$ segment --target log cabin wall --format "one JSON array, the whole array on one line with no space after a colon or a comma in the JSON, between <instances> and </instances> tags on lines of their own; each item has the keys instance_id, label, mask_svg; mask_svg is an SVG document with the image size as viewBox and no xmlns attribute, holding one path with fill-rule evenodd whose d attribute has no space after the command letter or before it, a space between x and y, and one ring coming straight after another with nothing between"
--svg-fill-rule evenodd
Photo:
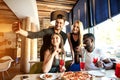
<instances>
[{"instance_id":1,"label":"log cabin wall","mask_svg":"<svg viewBox=\"0 0 120 80\"><path fill-rule=\"evenodd\" d=\"M0 57L7 56L11 56L16 62L16 58L20 57L20 50L18 53L17 48L20 48L20 44L18 40L18 36L14 33L12 31L12 24L5 24L1 23L0 26L1 27L0 30Z\"/></svg>"},{"instance_id":2,"label":"log cabin wall","mask_svg":"<svg viewBox=\"0 0 120 80\"><path fill-rule=\"evenodd\" d=\"M11 56L15 61L15 59L17 55L16 53L15 55L16 51L16 35L11 32L0 32L0 57L7 56L7 55ZM12 37L11 38L11 36L12 36Z\"/></svg>"}]
</instances>

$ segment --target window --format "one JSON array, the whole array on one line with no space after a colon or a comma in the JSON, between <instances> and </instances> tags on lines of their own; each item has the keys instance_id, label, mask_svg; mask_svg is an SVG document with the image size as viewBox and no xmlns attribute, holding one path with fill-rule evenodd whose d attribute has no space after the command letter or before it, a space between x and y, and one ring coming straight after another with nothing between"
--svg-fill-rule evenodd
<instances>
[{"instance_id":1,"label":"window","mask_svg":"<svg viewBox=\"0 0 120 80\"><path fill-rule=\"evenodd\" d=\"M120 14L116 16L111 19L109 19L105 21L104 22L99 24L95 26L94 27L94 32L96 40L96 45L97 47L101 47L103 49L108 53L110 57L115 57L120 58L120 41L119 43L120 39Z\"/></svg>"}]
</instances>

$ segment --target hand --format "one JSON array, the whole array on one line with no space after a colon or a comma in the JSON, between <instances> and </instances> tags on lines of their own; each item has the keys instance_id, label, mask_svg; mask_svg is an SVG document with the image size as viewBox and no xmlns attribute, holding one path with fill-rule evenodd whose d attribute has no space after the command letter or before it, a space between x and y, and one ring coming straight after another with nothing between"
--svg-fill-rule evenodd
<instances>
[{"instance_id":1,"label":"hand","mask_svg":"<svg viewBox=\"0 0 120 80\"><path fill-rule=\"evenodd\" d=\"M73 61L72 59L71 65L75 63L74 59Z\"/></svg>"},{"instance_id":2,"label":"hand","mask_svg":"<svg viewBox=\"0 0 120 80\"><path fill-rule=\"evenodd\" d=\"M63 51L59 48L60 49L56 49L57 52L60 53Z\"/></svg>"},{"instance_id":3,"label":"hand","mask_svg":"<svg viewBox=\"0 0 120 80\"><path fill-rule=\"evenodd\" d=\"M60 72L65 72L66 70L65 66L60 65Z\"/></svg>"},{"instance_id":4,"label":"hand","mask_svg":"<svg viewBox=\"0 0 120 80\"><path fill-rule=\"evenodd\" d=\"M20 27L20 22L14 22L12 25L12 31L16 33L18 33L19 32L21 28Z\"/></svg>"},{"instance_id":5,"label":"hand","mask_svg":"<svg viewBox=\"0 0 120 80\"><path fill-rule=\"evenodd\" d=\"M82 51L81 46L80 48L79 46L75 48L75 51L78 53L82 53Z\"/></svg>"},{"instance_id":6,"label":"hand","mask_svg":"<svg viewBox=\"0 0 120 80\"><path fill-rule=\"evenodd\" d=\"M59 49L55 49L53 53L55 55L59 55L59 54L61 51L61 49L57 48Z\"/></svg>"},{"instance_id":7,"label":"hand","mask_svg":"<svg viewBox=\"0 0 120 80\"><path fill-rule=\"evenodd\" d=\"M103 63L100 61L99 61L95 63L95 66L101 68L103 67Z\"/></svg>"}]
</instances>

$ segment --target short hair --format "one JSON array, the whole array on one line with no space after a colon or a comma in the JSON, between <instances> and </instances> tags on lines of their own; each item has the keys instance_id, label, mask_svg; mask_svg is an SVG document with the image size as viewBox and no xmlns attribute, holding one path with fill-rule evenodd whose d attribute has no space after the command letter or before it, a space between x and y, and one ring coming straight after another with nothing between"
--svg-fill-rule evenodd
<instances>
[{"instance_id":1,"label":"short hair","mask_svg":"<svg viewBox=\"0 0 120 80\"><path fill-rule=\"evenodd\" d=\"M60 14L58 14L56 19L63 19L65 22L66 19L64 15Z\"/></svg>"},{"instance_id":2,"label":"short hair","mask_svg":"<svg viewBox=\"0 0 120 80\"><path fill-rule=\"evenodd\" d=\"M89 38L93 40L94 42L95 40L94 34L90 33L87 33L83 35L83 41L85 38Z\"/></svg>"}]
</instances>

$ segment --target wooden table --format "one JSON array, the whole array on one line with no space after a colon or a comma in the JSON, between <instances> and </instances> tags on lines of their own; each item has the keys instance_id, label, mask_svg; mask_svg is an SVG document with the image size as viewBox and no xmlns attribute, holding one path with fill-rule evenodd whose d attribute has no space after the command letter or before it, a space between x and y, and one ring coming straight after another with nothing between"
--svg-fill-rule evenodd
<instances>
[{"instance_id":1,"label":"wooden table","mask_svg":"<svg viewBox=\"0 0 120 80\"><path fill-rule=\"evenodd\" d=\"M21 78L24 76L28 76L30 78L26 80L43 80L41 79L40 78L40 74L24 74L22 75L17 75L11 80L23 80ZM114 70L106 70L104 78L105 77L112 77L117 79L115 80L120 80L116 78ZM94 77L94 79L92 80L102 80L102 77ZM112 78L112 80L113 80L113 79Z\"/></svg>"}]
</instances>

